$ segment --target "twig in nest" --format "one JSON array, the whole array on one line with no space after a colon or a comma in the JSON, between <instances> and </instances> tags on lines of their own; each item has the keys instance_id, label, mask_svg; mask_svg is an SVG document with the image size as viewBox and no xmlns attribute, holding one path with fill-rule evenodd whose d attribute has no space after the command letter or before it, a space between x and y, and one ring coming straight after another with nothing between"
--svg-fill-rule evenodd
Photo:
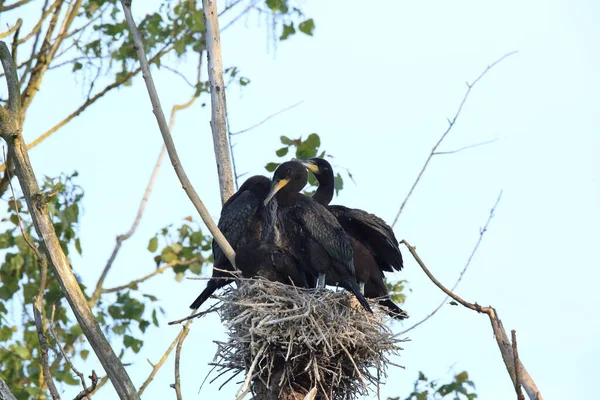
<instances>
[{"instance_id":1,"label":"twig in nest","mask_svg":"<svg viewBox=\"0 0 600 400\"><path fill-rule=\"evenodd\" d=\"M380 377L386 378L385 372L390 356L399 354L401 341L385 323L388 317L384 313L367 314L360 306L356 306L348 293L323 290L311 293L292 286L260 279L246 280L238 288L228 287L219 298L222 302L219 311L221 318L229 332L229 339L226 343L216 342L218 349L213 364L220 374L246 372L246 377L238 393L249 389L259 397L267 393L279 398L303 398L317 386L321 396L330 399L352 399L368 394L369 386L379 382Z\"/></svg>"}]
</instances>

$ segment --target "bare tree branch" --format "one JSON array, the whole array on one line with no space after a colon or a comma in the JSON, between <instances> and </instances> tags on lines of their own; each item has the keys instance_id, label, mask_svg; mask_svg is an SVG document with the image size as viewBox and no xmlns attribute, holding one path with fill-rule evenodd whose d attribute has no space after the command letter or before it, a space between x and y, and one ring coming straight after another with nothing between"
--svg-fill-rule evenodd
<instances>
[{"instance_id":1,"label":"bare tree branch","mask_svg":"<svg viewBox=\"0 0 600 400\"><path fill-rule=\"evenodd\" d=\"M451 292L455 290L461 281L481 243L484 235L487 231L489 225L491 221L494 216L495 211L500 201L502 194L502 190L497 198L495 203L491 209L487 220L483 228L481 228L478 240L471 253L457 280L451 289ZM429 314L424 318L407 329L401 332L401 334L405 334L419 326L428 320L440 310L446 303L448 299L447 295L438 307L437 307Z\"/></svg>"},{"instance_id":2,"label":"bare tree branch","mask_svg":"<svg viewBox=\"0 0 600 400\"><path fill-rule=\"evenodd\" d=\"M126 284L119 286L107 289L102 289L100 293L110 293L133 288L137 285L149 279L166 271L167 270L176 266L185 266L203 260L203 256L198 256L191 259L184 261L176 260L172 261L161 267L154 270L152 273L148 274L141 278L132 281Z\"/></svg>"},{"instance_id":3,"label":"bare tree branch","mask_svg":"<svg viewBox=\"0 0 600 400\"><path fill-rule=\"evenodd\" d=\"M8 179L13 199L16 205L16 210L20 231L27 245L34 253L40 269L40 282L38 291L33 304L33 309L34 319L40 347L40 359L42 366L42 373L46 384L53 400L61 399L54 382L50 370L48 356L48 342L45 333L42 314L43 314L43 298L47 280L47 260L40 253L37 247L33 245L24 229L14 190L11 181L10 175ZM3 42L0 46L5 45Z\"/></svg>"},{"instance_id":4,"label":"bare tree branch","mask_svg":"<svg viewBox=\"0 0 600 400\"><path fill-rule=\"evenodd\" d=\"M177 343L176 349L175 362L175 383L173 386L175 390L177 400L182 400L181 388L180 383L180 359L182 347L183 343L187 336L189 332L188 326L189 323L183 326L182 332Z\"/></svg>"},{"instance_id":5,"label":"bare tree branch","mask_svg":"<svg viewBox=\"0 0 600 400\"><path fill-rule=\"evenodd\" d=\"M102 364L121 399L138 399L135 389L124 367L103 334L85 299L78 282L62 249L47 209L47 199L40 189L27 152L21 132L21 112L20 95L18 89L18 79L15 65L7 46L4 42L0 42L0 58L4 67L9 89L8 109L1 108L0 117L0 134L7 143L9 156L13 159L15 166L15 172L26 200L31 217L38 236L42 241L47 256L56 277L76 317L78 322L96 355Z\"/></svg>"},{"instance_id":6,"label":"bare tree branch","mask_svg":"<svg viewBox=\"0 0 600 400\"><path fill-rule=\"evenodd\" d=\"M517 400L525 400L521 387L521 366L519 361L518 350L516 335L516 330L512 329L511 332L512 345L513 357L515 368L515 388L517 396Z\"/></svg>"},{"instance_id":7,"label":"bare tree branch","mask_svg":"<svg viewBox=\"0 0 600 400\"><path fill-rule=\"evenodd\" d=\"M184 190L200 215L203 221L233 266L235 266L235 252L216 225L188 178L182 166L163 113L158 95L151 75L142 40L131 13L131 0L121 0L128 26L133 35L136 50L155 115L172 164Z\"/></svg>"},{"instance_id":8,"label":"bare tree branch","mask_svg":"<svg viewBox=\"0 0 600 400\"><path fill-rule=\"evenodd\" d=\"M436 154L437 149L448 135L454 126L472 90L479 81L495 66L510 56L518 52L514 51L504 55L494 62L486 67L486 68L471 84L467 83L467 89L452 120L448 120L449 126L439 139L432 149L416 179L400 207L391 226L394 227L396 224L407 202L411 196L428 166L431 160Z\"/></svg>"},{"instance_id":9,"label":"bare tree branch","mask_svg":"<svg viewBox=\"0 0 600 400\"><path fill-rule=\"evenodd\" d=\"M179 342L181 337L188 328L192 321L190 319L184 326L184 327L180 332L164 354L159 361L159 362L153 365L153 369L148 377L142 385L137 393L140 397L152 381L158 371L164 364L175 347Z\"/></svg>"},{"instance_id":10,"label":"bare tree branch","mask_svg":"<svg viewBox=\"0 0 600 400\"><path fill-rule=\"evenodd\" d=\"M412 246L405 240L400 241L406 246L419 265L432 282L445 293L457 302L469 309L480 313L484 313L488 315L498 345L505 365L510 376L514 386L516 387L517 381L515 370L515 360L511 344L500 319L498 318L496 310L492 306L483 307L476 303L471 303L466 301L448 289L440 282L436 279L416 252L416 248ZM543 400L542 395L535 383L521 362L519 360L518 364L523 375L522 382L530 400Z\"/></svg>"},{"instance_id":11,"label":"bare tree branch","mask_svg":"<svg viewBox=\"0 0 600 400\"><path fill-rule=\"evenodd\" d=\"M212 115L210 124L212 129L214 148L219 180L222 205L226 202L228 198L232 196L234 192L233 175L231 161L229 151L227 122L226 118L227 112L225 86L223 78L223 71L220 38L216 0L202 0L205 25L205 32L208 66L208 75L210 84L211 104Z\"/></svg>"},{"instance_id":12,"label":"bare tree branch","mask_svg":"<svg viewBox=\"0 0 600 400\"><path fill-rule=\"evenodd\" d=\"M11 10L15 8L17 8L26 4L30 2L32 0L20 0L10 5L4 6L0 6L0 12L3 12Z\"/></svg>"},{"instance_id":13,"label":"bare tree branch","mask_svg":"<svg viewBox=\"0 0 600 400\"><path fill-rule=\"evenodd\" d=\"M0 400L16 400L16 399L10 390L10 389L6 384L3 379L0 378Z\"/></svg>"},{"instance_id":14,"label":"bare tree branch","mask_svg":"<svg viewBox=\"0 0 600 400\"><path fill-rule=\"evenodd\" d=\"M489 144L493 143L497 141L497 139L477 143L459 148L455 150L434 152L433 155L446 155L453 154L469 149Z\"/></svg>"},{"instance_id":15,"label":"bare tree branch","mask_svg":"<svg viewBox=\"0 0 600 400\"><path fill-rule=\"evenodd\" d=\"M114 262L123 242L131 237L137 229L142 217L152 189L163 161L166 151L164 144L163 146L154 167L143 197L132 225L129 230L124 234L117 236L116 240L116 244L102 273L98 281L94 292L90 299L90 306L93 306L102 294L112 290L104 290L103 285L107 275ZM169 125L169 130L173 130L177 111L185 109L193 104L197 97L193 95L190 100L182 104L173 106L171 113ZM165 270L166 268L161 271L156 270L153 274L144 278L132 282L124 287L130 287L151 277Z\"/></svg>"},{"instance_id":16,"label":"bare tree branch","mask_svg":"<svg viewBox=\"0 0 600 400\"><path fill-rule=\"evenodd\" d=\"M84 376L81 372L77 370L70 359L62 346L54 329L54 320L56 304L53 304L52 307L51 317L49 325L49 330L51 335L56 343L58 347L60 352L72 371L79 377L83 390L74 398L77 400L81 400L88 397L95 389L97 385L99 379L94 370L92 370L92 375L89 377L92 382L92 386L88 388Z\"/></svg>"},{"instance_id":17,"label":"bare tree branch","mask_svg":"<svg viewBox=\"0 0 600 400\"><path fill-rule=\"evenodd\" d=\"M11 34L20 28L23 22L24 21L20 18L18 18L17 22L10 28L5 32L1 33L0 34L0 39L10 36Z\"/></svg>"},{"instance_id":18,"label":"bare tree branch","mask_svg":"<svg viewBox=\"0 0 600 400\"><path fill-rule=\"evenodd\" d=\"M286 107L268 116L262 120L258 122L247 128L235 132L231 132L231 136L236 135L242 134L254 129L270 120L271 119L302 104L303 104L303 101L300 101L296 103Z\"/></svg>"}]
</instances>

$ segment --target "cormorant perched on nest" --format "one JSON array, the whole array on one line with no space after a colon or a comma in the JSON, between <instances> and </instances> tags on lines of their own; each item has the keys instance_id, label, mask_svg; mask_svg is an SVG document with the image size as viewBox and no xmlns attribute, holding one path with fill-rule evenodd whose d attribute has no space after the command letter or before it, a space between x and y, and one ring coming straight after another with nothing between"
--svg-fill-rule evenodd
<instances>
[{"instance_id":1,"label":"cormorant perched on nest","mask_svg":"<svg viewBox=\"0 0 600 400\"><path fill-rule=\"evenodd\" d=\"M253 239L268 236L273 233L265 231L273 228L273 222L268 220L275 213L265 209L263 203L269 192L271 185L271 180L264 176L258 175L248 178L235 194L231 196L223 206L218 224L219 228L234 250ZM218 289L230 283L231 279L222 279L233 275L223 271L234 271L233 267L218 244L213 238L212 247L214 258L214 266L212 276L204 290L191 305L190 309L197 309Z\"/></svg>"},{"instance_id":2,"label":"cormorant perched on nest","mask_svg":"<svg viewBox=\"0 0 600 400\"><path fill-rule=\"evenodd\" d=\"M297 287L308 288L306 276L299 263L298 259L286 249L279 247L272 243L263 243L258 239L252 239L250 242L238 248L236 252L236 267L241 271L244 278L262 277L270 281L288 284L292 284Z\"/></svg>"},{"instance_id":3,"label":"cormorant perched on nest","mask_svg":"<svg viewBox=\"0 0 600 400\"><path fill-rule=\"evenodd\" d=\"M384 280L384 272L400 271L404 265L397 240L391 227L380 218L374 215L359 209L353 209L338 205L329 205L333 197L334 187L334 176L332 168L329 162L321 158L313 158L306 161L300 161L305 167L313 173L319 182L319 186L312 199L327 208L337 219L349 236L354 250L354 264L357 278L364 296L368 298L382 298L378 303L390 310L389 315L402 320L409 316L391 300Z\"/></svg>"},{"instance_id":4,"label":"cormorant perched on nest","mask_svg":"<svg viewBox=\"0 0 600 400\"><path fill-rule=\"evenodd\" d=\"M300 261L303 268L312 276L317 277L317 287L324 287L326 282L331 285L340 285L353 293L361 304L366 310L371 311L368 303L361 292L355 276L352 247L348 236L336 219L325 207L308 197L298 193L307 183L308 175L306 170L302 164L296 161L289 161L279 165L274 174L271 189L264 203L268 204L271 199L276 196L277 204L276 234L277 238L276 244L290 250Z\"/></svg>"}]
</instances>

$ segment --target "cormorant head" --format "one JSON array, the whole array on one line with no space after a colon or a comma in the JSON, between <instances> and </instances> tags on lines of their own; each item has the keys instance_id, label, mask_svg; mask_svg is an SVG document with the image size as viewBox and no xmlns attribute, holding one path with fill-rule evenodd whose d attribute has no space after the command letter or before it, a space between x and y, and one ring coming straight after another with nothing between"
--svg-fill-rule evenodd
<instances>
[{"instance_id":1,"label":"cormorant head","mask_svg":"<svg viewBox=\"0 0 600 400\"><path fill-rule=\"evenodd\" d=\"M265 205L282 189L287 192L299 192L307 184L308 176L306 169L299 161L289 161L283 163L275 170L270 191L264 202Z\"/></svg>"},{"instance_id":2,"label":"cormorant head","mask_svg":"<svg viewBox=\"0 0 600 400\"><path fill-rule=\"evenodd\" d=\"M266 198L270 190L271 186L271 180L264 176L260 175L256 175L249 178L241 185L238 191L241 192L247 190L252 192L258 197L262 199Z\"/></svg>"},{"instance_id":3,"label":"cormorant head","mask_svg":"<svg viewBox=\"0 0 600 400\"><path fill-rule=\"evenodd\" d=\"M333 170L331 164L326 160L322 158L315 157L308 160L296 160L299 162L310 171L314 174L318 181L321 183L326 180L333 182L334 179L333 174Z\"/></svg>"}]
</instances>

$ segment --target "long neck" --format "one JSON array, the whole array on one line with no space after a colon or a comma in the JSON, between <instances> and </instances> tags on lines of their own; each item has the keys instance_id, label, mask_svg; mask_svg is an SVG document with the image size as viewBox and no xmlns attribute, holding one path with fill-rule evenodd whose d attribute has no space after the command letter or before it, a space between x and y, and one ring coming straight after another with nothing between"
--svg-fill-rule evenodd
<instances>
[{"instance_id":1,"label":"long neck","mask_svg":"<svg viewBox=\"0 0 600 400\"><path fill-rule=\"evenodd\" d=\"M333 198L334 188L334 179L333 172L330 168L330 170L323 174L315 175L319 183L319 186L315 193L312 197L312 199L322 205L326 206L330 203Z\"/></svg>"}]
</instances>

